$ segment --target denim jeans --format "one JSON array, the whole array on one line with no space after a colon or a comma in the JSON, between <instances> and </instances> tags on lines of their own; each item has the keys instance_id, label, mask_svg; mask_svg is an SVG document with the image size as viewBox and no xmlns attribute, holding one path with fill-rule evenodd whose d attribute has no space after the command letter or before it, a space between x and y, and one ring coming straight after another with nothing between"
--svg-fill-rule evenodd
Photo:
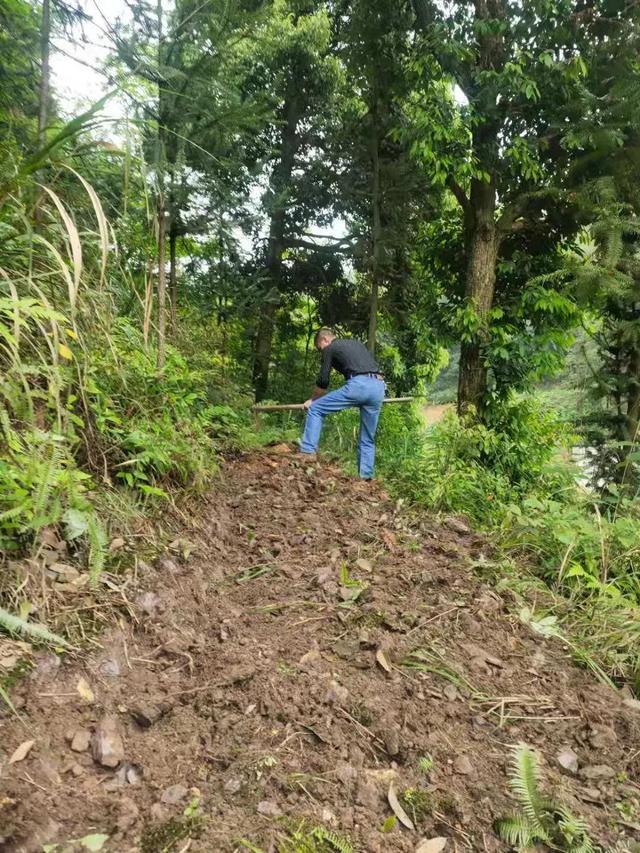
<instances>
[{"instance_id":1,"label":"denim jeans","mask_svg":"<svg viewBox=\"0 0 640 853\"><path fill-rule=\"evenodd\" d=\"M356 407L360 409L360 426L357 457L359 476L364 479L372 479L374 470L375 438L378 421L385 391L385 382L370 376L354 376L341 387L315 400L308 409L304 431L300 444L301 453L316 453L325 415L349 408Z\"/></svg>"}]
</instances>

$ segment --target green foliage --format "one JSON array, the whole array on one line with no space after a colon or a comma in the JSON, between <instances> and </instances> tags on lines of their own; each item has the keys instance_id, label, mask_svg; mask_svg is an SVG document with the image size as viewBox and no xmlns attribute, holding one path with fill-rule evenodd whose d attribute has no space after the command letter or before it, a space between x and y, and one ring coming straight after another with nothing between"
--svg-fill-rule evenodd
<instances>
[{"instance_id":1,"label":"green foliage","mask_svg":"<svg viewBox=\"0 0 640 853\"><path fill-rule=\"evenodd\" d=\"M10 613L3 608L0 608L0 627L12 634L18 635L37 643L47 644L64 648L68 648L69 644L61 637L50 631L44 626L26 621L20 617Z\"/></svg>"},{"instance_id":2,"label":"green foliage","mask_svg":"<svg viewBox=\"0 0 640 853\"><path fill-rule=\"evenodd\" d=\"M521 744L513 749L512 774L509 781L522 810L521 814L497 820L494 826L501 838L507 842L518 851L525 851L540 842L567 853L595 853L595 848L589 837L588 826L580 819L575 817L564 807L547 798L540 790L541 779L538 759L535 753L525 745Z\"/></svg>"}]
</instances>

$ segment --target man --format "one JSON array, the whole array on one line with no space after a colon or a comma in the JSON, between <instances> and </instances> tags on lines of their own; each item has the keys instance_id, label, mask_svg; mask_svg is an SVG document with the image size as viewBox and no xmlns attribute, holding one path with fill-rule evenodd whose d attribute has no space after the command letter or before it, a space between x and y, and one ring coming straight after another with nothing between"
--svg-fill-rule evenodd
<instances>
[{"instance_id":1,"label":"man","mask_svg":"<svg viewBox=\"0 0 640 853\"><path fill-rule=\"evenodd\" d=\"M316 333L314 345L322 354L321 368L312 397L304 403L307 414L304 431L300 444L300 453L313 455L317 449L325 415L354 407L360 408L360 428L357 458L359 476L364 480L371 480L374 472L375 435L386 386L377 364L371 354L363 344L353 339L338 339L329 328L322 328ZM327 393L332 368L345 376L346 384L334 391Z\"/></svg>"}]
</instances>

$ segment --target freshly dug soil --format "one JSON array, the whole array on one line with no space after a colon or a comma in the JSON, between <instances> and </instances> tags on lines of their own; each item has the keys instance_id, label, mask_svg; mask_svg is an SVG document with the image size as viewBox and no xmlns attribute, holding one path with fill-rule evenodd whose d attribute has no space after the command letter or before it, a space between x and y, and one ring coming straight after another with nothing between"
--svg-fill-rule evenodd
<instances>
[{"instance_id":1,"label":"freshly dug soil","mask_svg":"<svg viewBox=\"0 0 640 853\"><path fill-rule=\"evenodd\" d=\"M72 841L93 834L109 835L106 851L243 851L242 838L264 851L272 851L301 825L327 827L350 839L355 851L416 851L422 839L447 838L446 850L507 851L492 829L494 820L518 810L508 785L512 747L522 741L540 752L544 789L588 821L594 840L607 847L640 839L639 816L615 806L639 801L640 711L573 664L559 639L538 637L473 570L470 559L480 556L485 544L460 522L409 521L380 489L355 483L330 465L305 465L277 449L272 454L252 455L227 463L222 487L211 496L206 513L185 528L183 556L167 557L141 575L132 619L123 617L81 658L63 660L42 652L33 671L12 692L23 721L6 712L0 719L0 850L41 851L44 844L60 843L59 851L87 849ZM394 826L388 796L391 786L415 827ZM19 745L34 741L24 758L9 762Z\"/></svg>"}]
</instances>

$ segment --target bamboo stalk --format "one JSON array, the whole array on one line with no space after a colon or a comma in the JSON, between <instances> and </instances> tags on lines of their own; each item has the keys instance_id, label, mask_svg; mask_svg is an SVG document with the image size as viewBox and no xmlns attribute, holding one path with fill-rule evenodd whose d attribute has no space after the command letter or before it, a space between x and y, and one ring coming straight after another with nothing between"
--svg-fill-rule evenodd
<instances>
[{"instance_id":1,"label":"bamboo stalk","mask_svg":"<svg viewBox=\"0 0 640 853\"><path fill-rule=\"evenodd\" d=\"M267 412L286 411L303 410L305 405L301 403L299 404L291 404L257 405L253 406L253 412ZM399 403L410 402L416 399L415 397L409 396L407 397L385 398L382 403Z\"/></svg>"}]
</instances>

